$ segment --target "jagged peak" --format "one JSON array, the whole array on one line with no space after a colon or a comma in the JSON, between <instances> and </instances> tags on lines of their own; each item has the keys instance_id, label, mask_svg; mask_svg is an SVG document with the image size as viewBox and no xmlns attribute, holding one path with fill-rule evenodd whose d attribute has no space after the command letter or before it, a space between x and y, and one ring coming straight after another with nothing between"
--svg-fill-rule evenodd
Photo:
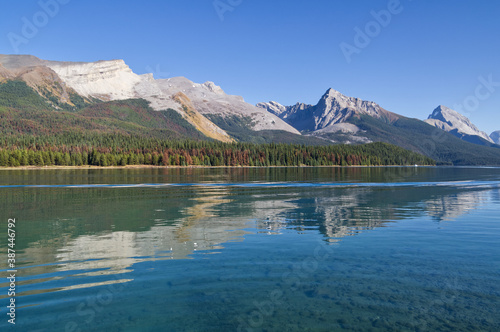
<instances>
[{"instance_id":1,"label":"jagged peak","mask_svg":"<svg viewBox=\"0 0 500 332\"><path fill-rule=\"evenodd\" d=\"M333 105L333 104L341 106L343 108L356 108L356 104L357 105L361 103L373 105L374 103L362 100L358 98L352 97L347 96L336 90L330 87L321 98L318 104L323 106L321 107L332 107L326 105Z\"/></svg>"},{"instance_id":2,"label":"jagged peak","mask_svg":"<svg viewBox=\"0 0 500 332\"><path fill-rule=\"evenodd\" d=\"M427 119L429 120L433 119L438 120L445 122L447 121L445 117L446 112L447 113L450 113L449 110L446 106L440 105L439 106L435 108L431 114L429 115Z\"/></svg>"},{"instance_id":3,"label":"jagged peak","mask_svg":"<svg viewBox=\"0 0 500 332\"><path fill-rule=\"evenodd\" d=\"M353 97L348 96L332 88L329 88L322 97L321 100L335 100L352 103L357 104L361 103L374 107L379 107L377 106L379 105L372 101L363 100L359 98Z\"/></svg>"},{"instance_id":4,"label":"jagged peak","mask_svg":"<svg viewBox=\"0 0 500 332\"><path fill-rule=\"evenodd\" d=\"M314 106L312 105L300 102L296 102L294 105L290 106L286 106L278 102L274 101L270 101L268 102L260 102L256 104L257 107L267 109L267 110L273 112L271 113L276 113L276 112L280 113L284 112L288 110L300 110L306 108Z\"/></svg>"},{"instance_id":5,"label":"jagged peak","mask_svg":"<svg viewBox=\"0 0 500 332\"><path fill-rule=\"evenodd\" d=\"M468 118L454 110L448 107L443 105L439 105L439 106L435 108L433 112L429 115L428 119L433 119L440 120L445 122L449 121L453 118L458 119L469 124L471 124L470 120Z\"/></svg>"},{"instance_id":6,"label":"jagged peak","mask_svg":"<svg viewBox=\"0 0 500 332\"><path fill-rule=\"evenodd\" d=\"M269 101L269 104L275 106L280 107L282 107L285 106L275 101Z\"/></svg>"},{"instance_id":7,"label":"jagged peak","mask_svg":"<svg viewBox=\"0 0 500 332\"><path fill-rule=\"evenodd\" d=\"M430 120L433 116L437 116L440 114L444 114L448 113L452 114L453 113L457 113L457 114L459 113L443 105L439 105L439 106L435 108L431 114L430 113L429 118Z\"/></svg>"},{"instance_id":8,"label":"jagged peak","mask_svg":"<svg viewBox=\"0 0 500 332\"><path fill-rule=\"evenodd\" d=\"M436 110L440 110L444 111L449 110L453 110L448 107L443 105L439 105L436 109Z\"/></svg>"},{"instance_id":9,"label":"jagged peak","mask_svg":"<svg viewBox=\"0 0 500 332\"><path fill-rule=\"evenodd\" d=\"M329 88L322 97L323 98L329 98L344 97L348 97L346 96L340 92L332 88Z\"/></svg>"}]
</instances>

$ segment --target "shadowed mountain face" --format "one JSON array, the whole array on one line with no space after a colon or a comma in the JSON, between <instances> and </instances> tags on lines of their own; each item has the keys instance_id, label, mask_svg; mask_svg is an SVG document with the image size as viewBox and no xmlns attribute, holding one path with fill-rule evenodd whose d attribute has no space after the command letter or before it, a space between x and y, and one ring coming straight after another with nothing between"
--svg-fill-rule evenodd
<instances>
[{"instance_id":1,"label":"shadowed mountain face","mask_svg":"<svg viewBox=\"0 0 500 332\"><path fill-rule=\"evenodd\" d=\"M490 137L494 142L495 144L499 144L500 146L500 131L497 131L493 132L490 136Z\"/></svg>"}]
</instances>

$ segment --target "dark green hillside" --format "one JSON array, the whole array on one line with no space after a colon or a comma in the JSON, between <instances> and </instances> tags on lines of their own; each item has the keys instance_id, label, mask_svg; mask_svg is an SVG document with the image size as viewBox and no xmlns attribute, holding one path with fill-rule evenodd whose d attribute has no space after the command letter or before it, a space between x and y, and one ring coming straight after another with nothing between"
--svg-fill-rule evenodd
<instances>
[{"instance_id":1,"label":"dark green hillside","mask_svg":"<svg viewBox=\"0 0 500 332\"><path fill-rule=\"evenodd\" d=\"M43 98L32 89L23 81L8 81L8 82L0 84L0 107L7 107L15 109L21 109L29 111L46 110L52 109L52 106Z\"/></svg>"},{"instance_id":2,"label":"dark green hillside","mask_svg":"<svg viewBox=\"0 0 500 332\"><path fill-rule=\"evenodd\" d=\"M177 112L170 110L158 112L151 109L145 100L130 100L94 103L73 111L61 110L56 110L45 100L23 82L17 81L11 81L0 85L0 134L4 136L15 135L26 135L43 136L81 133L98 135L103 134L112 134L127 135L150 138L171 139L205 139L207 138L185 120Z\"/></svg>"},{"instance_id":3,"label":"dark green hillside","mask_svg":"<svg viewBox=\"0 0 500 332\"><path fill-rule=\"evenodd\" d=\"M478 145L464 141L451 134L439 129L419 120L407 118L401 118L392 125L402 131L401 136L406 135L406 140L411 142L417 149L412 150L428 156L438 161L449 163L456 165L500 165L500 149L496 148Z\"/></svg>"},{"instance_id":4,"label":"dark green hillside","mask_svg":"<svg viewBox=\"0 0 500 332\"><path fill-rule=\"evenodd\" d=\"M463 140L474 144L487 146L489 147L500 148L500 145L495 144L488 141L478 136L474 135L468 135L460 133L459 133L457 129L453 130L449 132L462 140Z\"/></svg>"}]
</instances>

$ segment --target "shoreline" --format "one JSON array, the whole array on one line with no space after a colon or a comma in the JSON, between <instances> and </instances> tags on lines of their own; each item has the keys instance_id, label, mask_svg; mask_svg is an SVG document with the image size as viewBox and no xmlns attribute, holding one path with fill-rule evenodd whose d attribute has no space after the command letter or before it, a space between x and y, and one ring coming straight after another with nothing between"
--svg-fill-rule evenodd
<instances>
[{"instance_id":1,"label":"shoreline","mask_svg":"<svg viewBox=\"0 0 500 332\"><path fill-rule=\"evenodd\" d=\"M238 169L249 168L369 168L392 167L410 167L414 168L423 167L439 167L436 165L352 165L348 166L332 165L308 166L309 165L289 166L203 166L199 165L179 166L166 166L144 165L111 166L95 166L91 165L81 166L53 166L29 166L7 167L0 167L0 171L3 170L54 170L61 169L59 170L70 169L210 169L231 168Z\"/></svg>"}]
</instances>

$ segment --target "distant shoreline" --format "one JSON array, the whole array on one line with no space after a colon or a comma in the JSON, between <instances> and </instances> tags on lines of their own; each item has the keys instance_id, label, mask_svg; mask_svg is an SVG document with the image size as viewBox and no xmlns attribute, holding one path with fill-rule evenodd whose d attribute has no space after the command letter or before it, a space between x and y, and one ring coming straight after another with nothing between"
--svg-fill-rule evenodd
<instances>
[{"instance_id":1,"label":"distant shoreline","mask_svg":"<svg viewBox=\"0 0 500 332\"><path fill-rule=\"evenodd\" d=\"M69 169L208 169L212 168L216 169L223 168L233 168L237 169L250 168L369 168L392 167L436 167L436 165L359 165L342 166L338 165L327 165L311 166L307 165L291 166L204 166L200 165L178 166L172 166L138 165L116 166L95 166L91 165L83 166L55 166L29 166L7 167L0 167L0 170L46 170Z\"/></svg>"}]
</instances>

